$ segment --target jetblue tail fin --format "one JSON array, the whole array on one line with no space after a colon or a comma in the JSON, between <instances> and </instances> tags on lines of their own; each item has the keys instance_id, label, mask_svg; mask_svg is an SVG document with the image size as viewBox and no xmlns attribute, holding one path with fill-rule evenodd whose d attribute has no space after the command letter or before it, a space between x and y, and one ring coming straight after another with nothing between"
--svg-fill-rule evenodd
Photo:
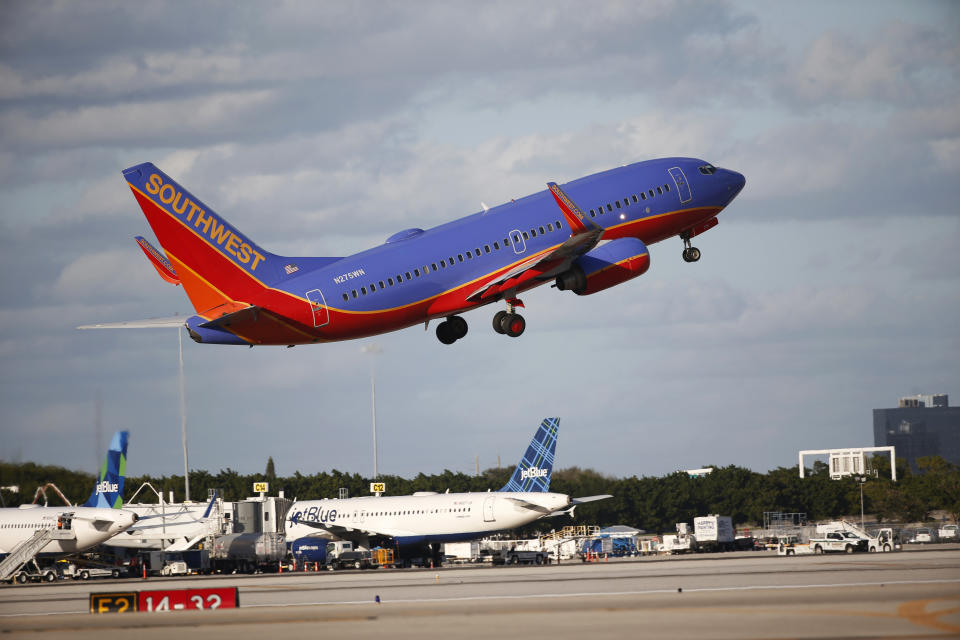
<instances>
[{"instance_id":1,"label":"jetblue tail fin","mask_svg":"<svg viewBox=\"0 0 960 640\"><path fill-rule=\"evenodd\" d=\"M100 470L98 480L90 497L83 506L94 507L121 508L123 503L123 492L126 468L126 457L129 434L127 431L119 431L114 434L105 460Z\"/></svg>"},{"instance_id":2,"label":"jetblue tail fin","mask_svg":"<svg viewBox=\"0 0 960 640\"><path fill-rule=\"evenodd\" d=\"M175 274L199 314L226 304L249 300L251 295L282 275L283 259L264 250L150 162L124 169L123 174L169 261L169 270ZM156 267L155 257L144 247Z\"/></svg>"},{"instance_id":3,"label":"jetblue tail fin","mask_svg":"<svg viewBox=\"0 0 960 640\"><path fill-rule=\"evenodd\" d=\"M551 478L558 432L559 418L545 418L541 423L539 428L510 480L500 491L505 492L548 492Z\"/></svg>"}]
</instances>

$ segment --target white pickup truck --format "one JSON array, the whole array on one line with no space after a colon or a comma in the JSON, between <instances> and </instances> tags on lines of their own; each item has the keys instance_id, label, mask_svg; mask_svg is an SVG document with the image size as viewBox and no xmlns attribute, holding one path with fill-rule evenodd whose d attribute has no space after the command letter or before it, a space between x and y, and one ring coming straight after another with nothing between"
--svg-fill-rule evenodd
<instances>
[{"instance_id":1,"label":"white pickup truck","mask_svg":"<svg viewBox=\"0 0 960 640\"><path fill-rule=\"evenodd\" d=\"M842 552L850 554L857 552L864 552L868 550L867 540L862 538L851 532L847 531L833 531L825 533L823 537L811 538L809 542L814 554L821 554L829 552Z\"/></svg>"},{"instance_id":2,"label":"white pickup truck","mask_svg":"<svg viewBox=\"0 0 960 640\"><path fill-rule=\"evenodd\" d=\"M941 542L955 542L960 540L960 535L958 535L958 525L955 524L951 525L945 525L938 530L938 537Z\"/></svg>"}]
</instances>

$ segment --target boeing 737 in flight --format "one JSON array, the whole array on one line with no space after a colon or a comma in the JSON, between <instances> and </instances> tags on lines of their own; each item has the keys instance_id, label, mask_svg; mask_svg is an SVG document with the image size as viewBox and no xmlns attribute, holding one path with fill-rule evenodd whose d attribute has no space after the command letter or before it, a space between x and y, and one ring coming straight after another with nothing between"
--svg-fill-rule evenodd
<instances>
[{"instance_id":1,"label":"boeing 737 in flight","mask_svg":"<svg viewBox=\"0 0 960 640\"><path fill-rule=\"evenodd\" d=\"M543 517L571 512L579 504L612 497L608 495L573 498L567 495L549 492L560 418L548 418L543 421L508 483L497 492L446 493L420 492L407 496L385 496L297 501L289 509L285 530L288 542L319 533L323 537L351 540L361 548L369 548L371 538L390 538L399 549L401 558L410 554L410 549L430 545L435 566L440 564L440 543L477 539L494 532L518 528Z\"/></svg>"},{"instance_id":2,"label":"boeing 737 in flight","mask_svg":"<svg viewBox=\"0 0 960 640\"><path fill-rule=\"evenodd\" d=\"M651 263L647 245L676 236L683 240L683 260L695 263L701 255L690 239L718 224L717 215L738 195L745 183L745 176L698 159L674 157L640 162L576 179L561 186L550 181L547 189L430 229L411 228L394 234L381 245L347 257L284 257L267 252L150 162L129 168L122 172L160 244L160 250L138 236L137 241L164 281L183 286L196 312L195 316L88 325L79 328L137 328L185 325L195 342L246 345L298 345L366 337L440 319L435 335L448 345L467 335L467 321L459 314L500 300L506 306L492 317L495 332L515 337L523 333L526 322L516 309L524 306L518 294L551 281L557 289L587 296L644 274Z\"/></svg>"},{"instance_id":3,"label":"boeing 737 in flight","mask_svg":"<svg viewBox=\"0 0 960 640\"><path fill-rule=\"evenodd\" d=\"M121 508L125 472L128 432L122 431L115 434L91 496L83 506L46 507L32 504L14 508L0 509L0 557L5 557L0 566L0 580L11 579L25 563L33 561L36 556L57 556L80 552L103 542L133 525L137 520L136 513ZM43 575L51 580L55 579L55 573L48 569Z\"/></svg>"}]
</instances>

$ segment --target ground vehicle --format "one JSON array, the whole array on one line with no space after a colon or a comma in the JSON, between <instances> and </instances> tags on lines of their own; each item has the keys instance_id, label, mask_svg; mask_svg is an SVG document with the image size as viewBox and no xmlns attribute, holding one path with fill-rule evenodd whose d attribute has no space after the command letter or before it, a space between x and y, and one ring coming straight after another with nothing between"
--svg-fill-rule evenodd
<instances>
[{"instance_id":1,"label":"ground vehicle","mask_svg":"<svg viewBox=\"0 0 960 640\"><path fill-rule=\"evenodd\" d=\"M112 568L91 566L79 566L71 563L61 568L61 573L64 578L70 578L82 580L87 580L91 578L104 578L108 577L117 578L126 573L126 569L117 567Z\"/></svg>"},{"instance_id":2,"label":"ground vehicle","mask_svg":"<svg viewBox=\"0 0 960 640\"><path fill-rule=\"evenodd\" d=\"M888 552L901 549L899 541L892 528L882 528L871 533L847 521L840 520L817 525L817 532L821 534L831 532L851 533L858 538L866 540L868 552Z\"/></svg>"},{"instance_id":3,"label":"ground vehicle","mask_svg":"<svg viewBox=\"0 0 960 640\"><path fill-rule=\"evenodd\" d=\"M868 548L867 540L849 531L832 531L825 534L823 537L813 538L809 542L815 554L820 554L828 552L843 552L848 554L860 551L866 552Z\"/></svg>"},{"instance_id":4,"label":"ground vehicle","mask_svg":"<svg viewBox=\"0 0 960 640\"><path fill-rule=\"evenodd\" d=\"M779 555L788 556L812 554L815 552L814 549L809 542L802 542L800 537L796 535L779 536L777 551Z\"/></svg>"},{"instance_id":5,"label":"ground vehicle","mask_svg":"<svg viewBox=\"0 0 960 640\"><path fill-rule=\"evenodd\" d=\"M930 528L918 528L915 532L911 541L915 543L928 543L933 542L933 534Z\"/></svg>"},{"instance_id":6,"label":"ground vehicle","mask_svg":"<svg viewBox=\"0 0 960 640\"><path fill-rule=\"evenodd\" d=\"M697 543L697 551L705 551L709 552L733 550L735 533L730 516L711 515L694 518L694 533Z\"/></svg>"},{"instance_id":7,"label":"ground vehicle","mask_svg":"<svg viewBox=\"0 0 960 640\"><path fill-rule=\"evenodd\" d=\"M13 577L13 581L19 584L23 584L27 582L53 582L57 580L58 576L55 569L47 567L42 568L34 561L23 566Z\"/></svg>"},{"instance_id":8,"label":"ground vehicle","mask_svg":"<svg viewBox=\"0 0 960 640\"><path fill-rule=\"evenodd\" d=\"M248 573L277 571L286 554L286 543L283 533L241 533L217 537L214 541L213 548L209 555L211 568L221 572Z\"/></svg>"},{"instance_id":9,"label":"ground vehicle","mask_svg":"<svg viewBox=\"0 0 960 640\"><path fill-rule=\"evenodd\" d=\"M698 547L698 541L695 535L689 532L689 526L685 523L676 523L677 534L668 534L664 535L658 551L662 553L676 554L696 551Z\"/></svg>"},{"instance_id":10,"label":"ground vehicle","mask_svg":"<svg viewBox=\"0 0 960 640\"><path fill-rule=\"evenodd\" d=\"M535 564L539 565L549 562L549 553L542 551L511 549L503 549L491 553L492 564L496 565L501 564L511 565L526 564Z\"/></svg>"},{"instance_id":11,"label":"ground vehicle","mask_svg":"<svg viewBox=\"0 0 960 640\"><path fill-rule=\"evenodd\" d=\"M349 568L358 569L367 569L372 567L371 555L369 551L363 551L355 548L352 542L348 541L332 541L327 543L326 548L326 568L331 571L339 569L345 569Z\"/></svg>"},{"instance_id":12,"label":"ground vehicle","mask_svg":"<svg viewBox=\"0 0 960 640\"><path fill-rule=\"evenodd\" d=\"M960 537L958 534L958 525L955 524L951 525L945 525L938 530L938 537L941 542L948 541L957 541Z\"/></svg>"}]
</instances>

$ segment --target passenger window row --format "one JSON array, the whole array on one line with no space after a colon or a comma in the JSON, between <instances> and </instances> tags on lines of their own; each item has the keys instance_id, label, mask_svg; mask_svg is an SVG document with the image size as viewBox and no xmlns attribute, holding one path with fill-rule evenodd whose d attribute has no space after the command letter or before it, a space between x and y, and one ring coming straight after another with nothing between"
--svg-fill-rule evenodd
<instances>
[{"instance_id":1,"label":"passenger window row","mask_svg":"<svg viewBox=\"0 0 960 640\"><path fill-rule=\"evenodd\" d=\"M412 270L397 274L395 278L389 276L386 281L382 280L372 282L367 286L362 286L359 290L355 289L341 294L344 301L355 299L380 290L426 275L431 271L437 271L454 266L457 262L462 263L480 257L484 254L490 254L501 249L501 241L493 241L492 246L488 244L473 249L469 249L456 255L456 259L452 256ZM513 243L521 242L520 234L524 240L529 240L531 236L544 235L549 232L558 231L562 228L561 222L557 220L545 226L541 225L519 234L513 232ZM503 248L510 246L511 240L509 236L502 239Z\"/></svg>"},{"instance_id":2,"label":"passenger window row","mask_svg":"<svg viewBox=\"0 0 960 640\"><path fill-rule=\"evenodd\" d=\"M632 203L639 203L641 199L644 201L655 196L670 192L670 188L668 184L664 184L661 186L656 186L655 189L650 189L645 192L641 191L639 194L639 200L637 194L633 194L620 200L617 200L613 203L607 203L589 211L590 217L595 217L606 212L612 212L615 208L619 210L627 207Z\"/></svg>"}]
</instances>

